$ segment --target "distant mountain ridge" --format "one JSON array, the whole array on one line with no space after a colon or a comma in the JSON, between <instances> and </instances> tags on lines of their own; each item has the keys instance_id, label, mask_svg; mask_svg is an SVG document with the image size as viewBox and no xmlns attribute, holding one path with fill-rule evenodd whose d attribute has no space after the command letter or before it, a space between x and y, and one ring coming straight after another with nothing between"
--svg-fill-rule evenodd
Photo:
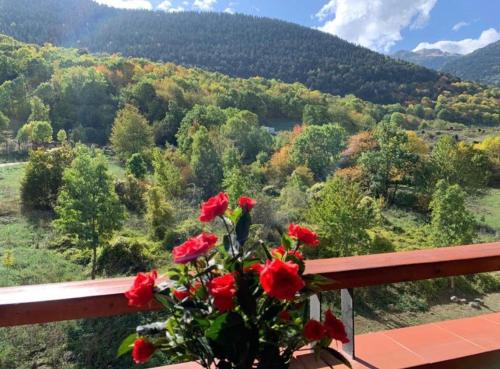
<instances>
[{"instance_id":1,"label":"distant mountain ridge","mask_svg":"<svg viewBox=\"0 0 500 369\"><path fill-rule=\"evenodd\" d=\"M429 68L454 75L462 79L474 81L481 83L500 86L500 40L466 55L455 54L442 51L438 49L423 49L415 52L411 51L401 50L391 55L395 58L413 63Z\"/></svg>"},{"instance_id":2,"label":"distant mountain ridge","mask_svg":"<svg viewBox=\"0 0 500 369\"><path fill-rule=\"evenodd\" d=\"M460 58L449 62L444 65L442 70L453 74L464 79L476 81L481 83L495 85L500 87L500 41L497 41Z\"/></svg>"},{"instance_id":3,"label":"distant mountain ridge","mask_svg":"<svg viewBox=\"0 0 500 369\"><path fill-rule=\"evenodd\" d=\"M58 45L83 48L93 52L121 53L126 56L146 57L152 59L199 67L243 78L255 76L279 79L289 83L300 82L313 89L340 95L353 94L361 98L378 103L412 102L419 101L424 95L435 99L444 88L449 90L453 78L422 67L393 59L362 47L356 46L332 35L309 28L273 19L220 13L195 12L167 13L159 11L125 10L101 6L90 0L0 0L0 33L4 33L23 41L41 44L48 42Z\"/></svg>"},{"instance_id":4,"label":"distant mountain ridge","mask_svg":"<svg viewBox=\"0 0 500 369\"><path fill-rule=\"evenodd\" d=\"M432 69L440 71L443 66L449 62L460 58L462 56L459 54L445 52L439 49L423 49L415 52L403 50L397 52L391 55L398 59L406 61Z\"/></svg>"}]
</instances>

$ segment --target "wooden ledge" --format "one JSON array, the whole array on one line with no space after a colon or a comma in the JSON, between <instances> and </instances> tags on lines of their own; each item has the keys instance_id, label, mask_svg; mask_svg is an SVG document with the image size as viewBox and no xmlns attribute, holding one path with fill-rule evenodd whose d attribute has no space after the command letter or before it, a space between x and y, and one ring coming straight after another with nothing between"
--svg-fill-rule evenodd
<instances>
[{"instance_id":1,"label":"wooden ledge","mask_svg":"<svg viewBox=\"0 0 500 369\"><path fill-rule=\"evenodd\" d=\"M500 242L493 243L381 254L340 258L313 260L306 262L306 274L318 274L331 278L335 283L325 286L325 290L358 287L484 272L500 270ZM131 286L133 278L118 278L101 280L0 288L0 327L86 318L105 317L151 310L157 310L161 307L157 303L143 309L129 307L123 293Z\"/></svg>"}]
</instances>

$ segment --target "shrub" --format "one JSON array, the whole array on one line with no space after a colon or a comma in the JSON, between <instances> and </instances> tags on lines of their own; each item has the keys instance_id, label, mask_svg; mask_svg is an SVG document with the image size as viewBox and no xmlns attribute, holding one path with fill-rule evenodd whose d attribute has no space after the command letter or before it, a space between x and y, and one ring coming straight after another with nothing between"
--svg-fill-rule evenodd
<instances>
[{"instance_id":1,"label":"shrub","mask_svg":"<svg viewBox=\"0 0 500 369\"><path fill-rule=\"evenodd\" d=\"M44 210L52 210L54 206L62 184L63 171L70 165L74 155L72 150L67 145L62 147L46 151L42 150L36 150L31 152L22 182L21 187L21 200L23 207L27 209Z\"/></svg>"},{"instance_id":2,"label":"shrub","mask_svg":"<svg viewBox=\"0 0 500 369\"><path fill-rule=\"evenodd\" d=\"M127 274L134 274L140 271L150 269L153 265L153 254L155 246L152 242L143 238L135 237L117 236L109 242L108 246L103 248L97 260L97 271L105 275L109 276Z\"/></svg>"},{"instance_id":3,"label":"shrub","mask_svg":"<svg viewBox=\"0 0 500 369\"><path fill-rule=\"evenodd\" d=\"M152 237L156 240L163 240L167 233L167 231L172 229L174 222L174 210L172 206L165 198L159 187L153 187L148 191L147 198L147 210L146 219L149 226Z\"/></svg>"},{"instance_id":4,"label":"shrub","mask_svg":"<svg viewBox=\"0 0 500 369\"><path fill-rule=\"evenodd\" d=\"M202 226L201 228L200 223L190 218L183 221L179 224L172 230L167 232L164 239L167 249L171 250L174 246L178 245L190 237L193 234L202 232Z\"/></svg>"},{"instance_id":5,"label":"shrub","mask_svg":"<svg viewBox=\"0 0 500 369\"><path fill-rule=\"evenodd\" d=\"M137 153L135 153L127 160L126 167L127 173L128 173L134 176L135 178L140 179L144 179L147 173L147 166L146 162L141 154Z\"/></svg>"},{"instance_id":6,"label":"shrub","mask_svg":"<svg viewBox=\"0 0 500 369\"><path fill-rule=\"evenodd\" d=\"M115 190L120 200L125 206L129 210L133 212L142 213L146 210L145 194L147 189L145 183L139 180L135 177L131 175L128 175L125 180L119 180L115 181Z\"/></svg>"}]
</instances>

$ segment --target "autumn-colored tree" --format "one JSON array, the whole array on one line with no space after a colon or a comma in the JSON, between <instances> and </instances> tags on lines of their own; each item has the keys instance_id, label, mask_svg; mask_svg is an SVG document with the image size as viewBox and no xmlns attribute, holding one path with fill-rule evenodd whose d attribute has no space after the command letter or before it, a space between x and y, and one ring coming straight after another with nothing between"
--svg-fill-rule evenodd
<instances>
[{"instance_id":1,"label":"autumn-colored tree","mask_svg":"<svg viewBox=\"0 0 500 369\"><path fill-rule=\"evenodd\" d=\"M477 149L471 144L463 142L456 142L453 137L447 135L441 137L437 142L431 154L431 162L433 166L434 174L437 183L438 179L443 179L450 184L458 184L466 191L472 193L476 192L485 187L490 176L489 163L487 156L483 151Z\"/></svg>"},{"instance_id":2,"label":"autumn-colored tree","mask_svg":"<svg viewBox=\"0 0 500 369\"><path fill-rule=\"evenodd\" d=\"M377 142L372 133L368 131L362 131L349 137L346 149L342 152L342 156L348 158L350 162L355 162L363 152L369 151L373 149L377 146Z\"/></svg>"},{"instance_id":3,"label":"autumn-colored tree","mask_svg":"<svg viewBox=\"0 0 500 369\"><path fill-rule=\"evenodd\" d=\"M121 160L126 160L132 155L136 153L142 153L151 148L154 142L153 137L153 132L147 121L140 113L137 108L131 105L126 105L123 109L118 112L114 122L110 140L114 150Z\"/></svg>"}]
</instances>

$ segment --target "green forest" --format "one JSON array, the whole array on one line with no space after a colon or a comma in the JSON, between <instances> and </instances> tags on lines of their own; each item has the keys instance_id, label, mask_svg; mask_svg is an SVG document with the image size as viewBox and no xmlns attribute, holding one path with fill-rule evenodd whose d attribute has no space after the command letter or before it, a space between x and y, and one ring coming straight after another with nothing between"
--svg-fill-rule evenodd
<instances>
[{"instance_id":1,"label":"green forest","mask_svg":"<svg viewBox=\"0 0 500 369\"><path fill-rule=\"evenodd\" d=\"M236 14L183 12L173 14L136 10L122 10L101 6L90 0L36 0L0 0L0 32L20 40L39 44L50 43L60 46L75 47L92 52L121 53L126 56L141 57L188 66L195 66L237 77L247 78L257 76L272 78L291 83L300 82L308 87L337 95L353 94L366 100L381 103L415 102L426 96L435 99L444 90L450 90L457 79L410 63L395 60L362 47L356 46L339 38L319 31L282 21Z\"/></svg>"},{"instance_id":2,"label":"green forest","mask_svg":"<svg viewBox=\"0 0 500 369\"><path fill-rule=\"evenodd\" d=\"M244 79L202 69L113 54L92 54L82 48L61 48L48 43L38 46L0 35L0 152L0 216L0 287L130 275L153 267L166 268L170 250L201 229L195 218L201 201L223 190L234 200L244 193L257 199L249 242L265 241L278 245L283 227L292 221L309 226L319 234L322 246L310 252L309 258L346 256L496 241L500 231L500 90L462 81L380 56L380 75L401 76L402 80L372 85L387 104L346 86L357 86L356 78L367 80L358 68L345 73L343 87L319 74L315 77L334 88L325 88L310 81L291 83L260 77ZM130 358L115 359L120 340L147 318L148 314L112 318L114 330L109 331L110 318L49 324L0 330L0 367L7 369L50 368L132 368ZM448 278L359 290L359 315L375 323L377 314L387 310L417 314L449 301L450 293L486 298L500 289L498 273L453 278L453 291ZM19 20L19 38L25 32L45 37L47 31L22 28ZM372 53L340 41L351 52ZM47 36L54 43L73 42L57 39L58 30ZM137 12L133 22L147 22L145 13ZM181 17L222 17L226 15L185 14ZM270 27L288 27L283 22L267 21ZM256 73L248 70L229 74L248 76ZM347 53L345 60L365 58ZM240 16L250 24L257 19ZM330 94L306 86L337 93ZM364 64L378 68L376 62Z\"/></svg>"}]
</instances>

